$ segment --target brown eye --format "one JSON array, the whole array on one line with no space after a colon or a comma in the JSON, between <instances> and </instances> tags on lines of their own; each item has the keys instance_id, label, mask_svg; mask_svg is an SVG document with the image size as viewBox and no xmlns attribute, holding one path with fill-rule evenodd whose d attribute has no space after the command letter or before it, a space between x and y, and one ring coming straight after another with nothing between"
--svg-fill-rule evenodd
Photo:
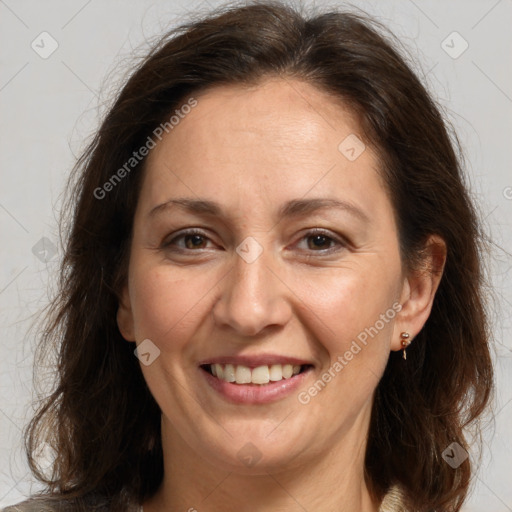
<instances>
[{"instance_id":1,"label":"brown eye","mask_svg":"<svg viewBox=\"0 0 512 512\"><path fill-rule=\"evenodd\" d=\"M195 251L203 249L209 249L212 242L208 236L202 232L193 230L182 232L167 242L162 243L162 247L166 250L173 250L178 252L189 251Z\"/></svg>"},{"instance_id":2,"label":"brown eye","mask_svg":"<svg viewBox=\"0 0 512 512\"><path fill-rule=\"evenodd\" d=\"M190 235L184 235L183 238L187 249L192 249L203 248L206 243L206 239L204 236L197 234L194 234Z\"/></svg>"},{"instance_id":3,"label":"brown eye","mask_svg":"<svg viewBox=\"0 0 512 512\"><path fill-rule=\"evenodd\" d=\"M331 255L347 248L347 244L344 238L329 231L321 230L317 228L305 233L297 243L296 248L307 257L318 257Z\"/></svg>"},{"instance_id":4,"label":"brown eye","mask_svg":"<svg viewBox=\"0 0 512 512\"><path fill-rule=\"evenodd\" d=\"M331 237L321 234L314 234L316 235L311 235L307 237L308 243L308 249L315 250L320 250L329 249L334 241Z\"/></svg>"}]
</instances>

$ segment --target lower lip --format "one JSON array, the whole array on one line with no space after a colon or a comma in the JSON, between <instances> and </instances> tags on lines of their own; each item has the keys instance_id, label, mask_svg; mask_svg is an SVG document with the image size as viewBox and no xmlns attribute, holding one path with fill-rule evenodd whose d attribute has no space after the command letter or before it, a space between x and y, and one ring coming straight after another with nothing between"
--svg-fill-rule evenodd
<instances>
[{"instance_id":1,"label":"lower lip","mask_svg":"<svg viewBox=\"0 0 512 512\"><path fill-rule=\"evenodd\" d=\"M223 397L231 402L239 404L264 404L274 402L284 398L288 396L298 389L311 371L311 367L307 368L302 372L287 379L283 379L279 381L261 385L259 384L236 384L227 382L214 376L207 371L200 367L199 369L208 384Z\"/></svg>"}]
</instances>

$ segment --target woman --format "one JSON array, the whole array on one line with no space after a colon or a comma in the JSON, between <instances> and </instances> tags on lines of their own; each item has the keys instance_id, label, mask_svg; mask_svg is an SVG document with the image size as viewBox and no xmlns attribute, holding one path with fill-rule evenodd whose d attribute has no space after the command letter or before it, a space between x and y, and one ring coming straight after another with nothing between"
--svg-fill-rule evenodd
<instances>
[{"instance_id":1,"label":"woman","mask_svg":"<svg viewBox=\"0 0 512 512\"><path fill-rule=\"evenodd\" d=\"M260 2L231 8L176 29L162 39L128 81L76 168L77 179L70 204L72 222L62 270L61 293L53 303L42 346L60 342L57 385L26 430L30 467L48 490L11 510L278 511L460 511L472 476L465 428L474 424L486 407L492 386L477 220L448 131L434 102L393 45L370 20L337 11L309 17L279 3ZM54 453L53 463L46 472L36 462L42 446Z\"/></svg>"}]
</instances>

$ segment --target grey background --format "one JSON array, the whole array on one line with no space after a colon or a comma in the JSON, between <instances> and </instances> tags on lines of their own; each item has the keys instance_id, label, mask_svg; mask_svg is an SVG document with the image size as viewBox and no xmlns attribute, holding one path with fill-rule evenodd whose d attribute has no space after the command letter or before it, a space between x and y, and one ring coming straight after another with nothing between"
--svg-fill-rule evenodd
<instances>
[{"instance_id":1,"label":"grey background","mask_svg":"<svg viewBox=\"0 0 512 512\"><path fill-rule=\"evenodd\" d=\"M97 126L100 117L132 60L133 50L152 37L186 18L187 13L219 5L218 1L77 1L30 1L0 0L0 148L1 178L0 199L1 253L0 293L0 507L17 502L37 488L28 471L22 449L21 430L33 410L32 361L36 331L28 329L47 300L61 253L56 222L64 181L75 158ZM417 63L416 67L455 126L466 153L468 177L495 245L489 265L494 285L492 315L498 388L495 403L495 419L485 432L486 451L475 480L474 493L463 510L467 512L512 512L512 363L511 318L512 180L510 151L512 127L512 74L510 60L512 53L512 0L355 1L351 3L382 20L401 40ZM45 60L30 46L38 44L40 53L51 48L51 40L40 33L47 31L59 47ZM466 51L455 58L465 44L469 45ZM318 0L317 6L329 5Z\"/></svg>"}]
</instances>

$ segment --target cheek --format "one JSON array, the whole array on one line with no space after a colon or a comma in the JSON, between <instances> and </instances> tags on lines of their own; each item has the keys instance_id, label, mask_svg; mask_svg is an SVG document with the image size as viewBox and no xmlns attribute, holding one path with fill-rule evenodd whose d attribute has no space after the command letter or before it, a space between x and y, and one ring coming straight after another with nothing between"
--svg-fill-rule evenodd
<instances>
[{"instance_id":1,"label":"cheek","mask_svg":"<svg viewBox=\"0 0 512 512\"><path fill-rule=\"evenodd\" d=\"M185 277L177 271L164 266L142 269L135 273L131 283L135 333L136 339L141 340L147 338L151 339L161 350L177 348L181 340L187 340L187 333L192 330L196 320L201 313L206 304L205 295L212 286L211 277L207 278L207 272L199 273L193 277L189 276ZM164 343L170 339L174 340L171 345Z\"/></svg>"},{"instance_id":2,"label":"cheek","mask_svg":"<svg viewBox=\"0 0 512 512\"><path fill-rule=\"evenodd\" d=\"M387 266L371 264L367 265L333 270L324 276L318 275L314 278L305 276L296 284L302 288L301 295L306 306L313 313L311 317L316 326L313 330L316 336L332 358L349 349L353 341L357 340L362 347L366 347L365 343L374 340L382 340L374 350L385 353L389 351L390 334L396 312L393 306L398 297L397 279L392 277L399 272Z\"/></svg>"}]
</instances>

